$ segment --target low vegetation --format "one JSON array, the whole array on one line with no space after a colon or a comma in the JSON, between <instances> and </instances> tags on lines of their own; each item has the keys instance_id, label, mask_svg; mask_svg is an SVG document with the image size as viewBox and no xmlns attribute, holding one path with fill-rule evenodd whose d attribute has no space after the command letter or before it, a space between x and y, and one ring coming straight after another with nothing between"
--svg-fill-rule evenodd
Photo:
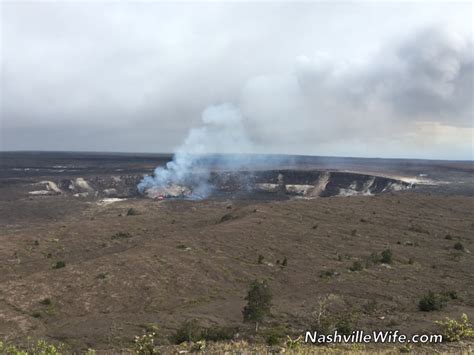
<instances>
[{"instance_id":1,"label":"low vegetation","mask_svg":"<svg viewBox=\"0 0 474 355\"><path fill-rule=\"evenodd\" d=\"M272 346L279 345L281 345L287 334L286 328L282 327L273 327L266 330L265 331L263 335L264 335L265 341L267 345Z\"/></svg>"},{"instance_id":2,"label":"low vegetation","mask_svg":"<svg viewBox=\"0 0 474 355\"><path fill-rule=\"evenodd\" d=\"M28 338L26 344L21 346L6 342L0 340L0 354L11 355L50 355L65 354L67 349L65 345L61 343L57 344L53 344L41 339L35 340ZM89 352L86 354L94 354Z\"/></svg>"},{"instance_id":3,"label":"low vegetation","mask_svg":"<svg viewBox=\"0 0 474 355\"><path fill-rule=\"evenodd\" d=\"M331 269L329 270L325 270L320 272L320 278L327 279L333 278L333 277L338 275L339 274L335 271Z\"/></svg>"},{"instance_id":4,"label":"low vegetation","mask_svg":"<svg viewBox=\"0 0 474 355\"><path fill-rule=\"evenodd\" d=\"M227 341L232 340L239 331L239 328L235 327L224 327L216 326L206 327L202 327L196 319L186 321L177 329L175 334L171 339L172 343L179 344L186 342L209 341L217 342L218 341Z\"/></svg>"},{"instance_id":5,"label":"low vegetation","mask_svg":"<svg viewBox=\"0 0 474 355\"><path fill-rule=\"evenodd\" d=\"M288 335L288 330L281 326L265 328L256 339L255 336L250 344L245 339L235 340L241 330L235 327L222 327L214 326L206 328L200 326L197 320L190 320L183 323L181 327L176 331L173 342L178 345L171 346L162 344L155 330L149 331L142 335L135 337L133 347L125 352L140 355L152 355L164 353L192 353L202 351L213 353L270 353L273 346L279 346L279 352L284 352L288 354L307 354L315 351L311 344L303 344L303 336L294 338ZM331 310L332 305L338 307L339 297L334 295L329 295L318 298L317 306L313 313L314 321L312 328L323 334L327 334L336 330L342 334L351 334L357 326L356 321L357 317L354 313L344 314L334 314ZM33 340L28 338L26 344L18 345L7 342L0 341L0 355L56 355L70 353L64 343L55 344L42 340ZM445 342L453 342L474 339L474 328L466 314L462 314L459 320L447 318L442 321L436 321ZM360 353L364 351L364 346L339 345L341 353ZM264 282L256 281L251 284L250 290L261 290L263 285L264 295L269 286ZM328 352L333 353L337 347L327 348L322 346L318 348L318 352L324 353ZM403 347L397 350L401 352L410 352L412 347ZM84 354L91 355L95 354L94 350L90 349ZM388 349L379 353L394 353ZM429 293L430 297L440 294Z\"/></svg>"},{"instance_id":6,"label":"low vegetation","mask_svg":"<svg viewBox=\"0 0 474 355\"><path fill-rule=\"evenodd\" d=\"M322 296L317 299L316 306L311 314L313 319L309 327L310 330L316 331L321 334L330 334L336 330L341 334L351 334L356 327L357 323L357 315L352 312L347 312L343 310L342 305L344 301L341 297L331 294Z\"/></svg>"},{"instance_id":7,"label":"low vegetation","mask_svg":"<svg viewBox=\"0 0 474 355\"><path fill-rule=\"evenodd\" d=\"M358 271L362 271L364 268L362 262L357 260L358 261L354 261L352 265L349 269L354 272Z\"/></svg>"},{"instance_id":8,"label":"low vegetation","mask_svg":"<svg viewBox=\"0 0 474 355\"><path fill-rule=\"evenodd\" d=\"M66 265L65 261L59 260L61 261L57 261L55 265L53 265L53 269L57 269L64 268Z\"/></svg>"},{"instance_id":9,"label":"low vegetation","mask_svg":"<svg viewBox=\"0 0 474 355\"><path fill-rule=\"evenodd\" d=\"M390 264L393 262L393 254L391 250L392 249L386 249L381 252L381 256L380 261L381 263Z\"/></svg>"},{"instance_id":10,"label":"low vegetation","mask_svg":"<svg viewBox=\"0 0 474 355\"><path fill-rule=\"evenodd\" d=\"M444 341L452 342L470 338L474 338L474 327L470 322L466 314L462 314L462 315L459 321L446 317L445 321L440 321L434 322L440 326Z\"/></svg>"},{"instance_id":11,"label":"low vegetation","mask_svg":"<svg viewBox=\"0 0 474 355\"><path fill-rule=\"evenodd\" d=\"M126 215L129 216L133 216L141 214L137 211L137 210L133 208L129 208L127 211Z\"/></svg>"},{"instance_id":12,"label":"low vegetation","mask_svg":"<svg viewBox=\"0 0 474 355\"><path fill-rule=\"evenodd\" d=\"M337 330L340 334L345 335L350 335L356 328L356 322L357 318L355 314L353 313L348 313L346 314L342 314L337 317L336 317L334 325L335 330Z\"/></svg>"},{"instance_id":13,"label":"low vegetation","mask_svg":"<svg viewBox=\"0 0 474 355\"><path fill-rule=\"evenodd\" d=\"M184 322L177 330L173 338L174 344L179 344L185 342L192 342L201 340L203 336L203 330L200 326L197 320L193 319Z\"/></svg>"},{"instance_id":14,"label":"low vegetation","mask_svg":"<svg viewBox=\"0 0 474 355\"><path fill-rule=\"evenodd\" d=\"M447 302L448 299L446 295L429 291L427 294L423 295L421 299L419 301L418 307L420 311L428 312L440 310L446 306Z\"/></svg>"},{"instance_id":15,"label":"low vegetation","mask_svg":"<svg viewBox=\"0 0 474 355\"><path fill-rule=\"evenodd\" d=\"M222 202L208 202L201 207L197 202L150 202L138 217L116 218L118 212L127 213L121 204L111 205L108 213L94 213L95 221L81 229L82 220L73 225L59 223L54 233L42 232L7 248L3 255L8 258L18 250L18 257L5 260L4 270L13 270L12 277L4 277L3 295L16 309L4 305L7 316L11 313L12 327L5 331L21 336L20 326L31 327L35 335L63 340L76 349L84 349L90 344L113 352L134 350L138 353L167 353L190 352L203 347L209 352L214 349L256 349L263 354L282 347L287 354L292 346L308 350L307 345L294 342L304 329L349 333L353 329L399 329L403 332L434 329L433 321L444 318L444 306L455 323L446 324L446 331L465 333L458 314L463 311L470 315L471 303L467 269L472 267L470 235L462 229L466 219L450 215L449 220L455 221L453 239L445 240L447 226L435 224L429 237L408 232L405 219L397 223L387 212L383 217L394 230L386 233L381 228L370 232L367 226L358 225L354 240L343 220L349 215L357 225L359 204L351 204L346 208L340 200L328 200L338 228L329 222L320 205L314 205L314 211L288 204L262 205L263 213L215 227L214 221L221 216ZM271 307L257 323L248 315L242 322L244 305L250 308L250 295L249 278L266 278L271 286ZM337 294L318 321L310 319L308 313L315 304L315 297L332 292ZM96 316L117 321L114 326L121 328L109 339L111 328L87 329L89 319ZM182 301L172 316L179 320L198 319L192 324L169 322L169 318L152 316L165 311L169 305L167 300ZM295 220L293 233L278 233L286 213ZM233 236L230 226L238 222L243 226L234 247L227 235ZM93 308L85 320L82 305L90 301ZM317 230L310 229L312 225L312 212L321 222ZM51 270L58 260L64 261L65 270ZM437 351L449 346L462 348L458 343L432 347ZM159 322L159 328L143 327L144 322ZM465 252L454 249L455 242L463 242ZM128 307L135 310L123 318L121 310ZM22 249L23 245L31 247L36 237L40 242L32 249ZM253 228L258 217L262 219L263 226ZM420 301L424 311L414 315ZM13 322L14 313L19 315L18 325ZM367 222L379 228L382 224L374 221ZM450 258L460 256L459 265ZM134 335L141 335L136 343L132 343ZM435 295L425 295L431 287ZM146 310L140 301L151 305ZM174 227L168 224L173 220L178 221ZM438 269L430 269L434 262ZM418 242L424 248L415 248Z\"/></svg>"},{"instance_id":16,"label":"low vegetation","mask_svg":"<svg viewBox=\"0 0 474 355\"><path fill-rule=\"evenodd\" d=\"M239 331L239 328L235 327L227 327L211 326L213 327L205 328L203 332L203 336L204 340L217 342L218 341L227 341L232 340Z\"/></svg>"},{"instance_id":17,"label":"low vegetation","mask_svg":"<svg viewBox=\"0 0 474 355\"><path fill-rule=\"evenodd\" d=\"M232 214L228 213L224 215L223 215L219 221L218 223L223 223L234 219L235 218Z\"/></svg>"},{"instance_id":18,"label":"low vegetation","mask_svg":"<svg viewBox=\"0 0 474 355\"><path fill-rule=\"evenodd\" d=\"M453 247L455 250L462 251L462 252L465 251L465 247L464 246L461 242L456 242L458 243L455 243Z\"/></svg>"},{"instance_id":19,"label":"low vegetation","mask_svg":"<svg viewBox=\"0 0 474 355\"><path fill-rule=\"evenodd\" d=\"M111 239L114 240L127 239L132 237L130 233L126 232L118 232L113 235L112 235Z\"/></svg>"},{"instance_id":20,"label":"low vegetation","mask_svg":"<svg viewBox=\"0 0 474 355\"><path fill-rule=\"evenodd\" d=\"M151 355L158 354L160 353L157 348L155 344L155 341L156 333L152 332L153 333L148 333L141 336L136 336L134 340L134 350L135 354L140 355Z\"/></svg>"},{"instance_id":21,"label":"low vegetation","mask_svg":"<svg viewBox=\"0 0 474 355\"><path fill-rule=\"evenodd\" d=\"M393 257L393 251L390 249L386 249L379 253L373 252L364 258L365 268L370 268L375 265L381 264L392 264L394 260ZM349 269L352 271L361 271L364 267L360 261L355 261Z\"/></svg>"},{"instance_id":22,"label":"low vegetation","mask_svg":"<svg viewBox=\"0 0 474 355\"><path fill-rule=\"evenodd\" d=\"M247 304L242 311L243 317L244 322L251 322L255 324L255 331L257 332L259 327L259 323L263 321L265 317L269 315L271 307L272 295L268 284L265 280L261 281L255 280L250 285L246 298Z\"/></svg>"},{"instance_id":23,"label":"low vegetation","mask_svg":"<svg viewBox=\"0 0 474 355\"><path fill-rule=\"evenodd\" d=\"M50 298L46 298L42 299L39 303L42 305L51 305L52 302Z\"/></svg>"}]
</instances>

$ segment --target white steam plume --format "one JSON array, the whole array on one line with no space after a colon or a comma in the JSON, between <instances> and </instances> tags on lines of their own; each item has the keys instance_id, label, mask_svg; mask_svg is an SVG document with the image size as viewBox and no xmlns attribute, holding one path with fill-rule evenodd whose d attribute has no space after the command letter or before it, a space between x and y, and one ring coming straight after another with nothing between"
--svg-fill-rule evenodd
<instances>
[{"instance_id":1,"label":"white steam plume","mask_svg":"<svg viewBox=\"0 0 474 355\"><path fill-rule=\"evenodd\" d=\"M202 163L202 158L211 154L225 154L251 152L251 144L247 137L242 120L242 116L238 108L229 103L207 107L202 114L202 127L191 129L184 143L176 150L172 161L168 162L165 167L156 167L153 176L146 176L138 185L138 189L142 194L150 191L154 194L173 195L185 195L191 198L205 198L211 193L213 186L209 183L210 169L209 164ZM238 163L235 158L232 163ZM175 188L178 186L185 186L182 188Z\"/></svg>"}]
</instances>

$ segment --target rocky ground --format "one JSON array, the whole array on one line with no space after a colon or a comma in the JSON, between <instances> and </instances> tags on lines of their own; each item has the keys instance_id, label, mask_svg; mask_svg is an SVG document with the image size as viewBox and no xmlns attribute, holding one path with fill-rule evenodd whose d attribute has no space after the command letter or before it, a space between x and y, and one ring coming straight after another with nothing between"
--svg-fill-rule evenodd
<instances>
[{"instance_id":1,"label":"rocky ground","mask_svg":"<svg viewBox=\"0 0 474 355\"><path fill-rule=\"evenodd\" d=\"M437 332L435 321L446 317L457 318L464 312L474 319L474 257L474 199L468 194L450 194L412 190L369 196L332 197L303 200L272 201L211 199L201 201L169 200L159 201L138 197L102 204L99 199L75 197L69 194L31 196L15 184L4 179L1 186L0 219L0 338L21 342L27 335L64 342L72 349L83 350L91 347L104 350L133 348L133 337L151 329L158 332L160 344L168 344L173 334L186 320L195 319L204 327L230 325L243 335L252 327L242 323L242 312L249 283L255 279L268 280L273 294L272 312L261 329L284 328L286 333L296 336L314 324L314 313L322 299L330 299L328 311L336 317L347 315L356 329L397 329L404 333ZM418 310L419 299L430 290L439 294L454 295L441 310L430 312ZM386 249L393 251L392 263L375 262L372 253L380 255ZM353 268L358 261L363 269Z\"/></svg>"},{"instance_id":2,"label":"rocky ground","mask_svg":"<svg viewBox=\"0 0 474 355\"><path fill-rule=\"evenodd\" d=\"M338 308L347 312L357 312L359 326L365 329L396 328L406 332L433 330L433 322L446 316L458 316L462 313L473 314L473 222L472 198L424 196L412 192L373 197L338 197L305 201L262 202L190 201L156 201L145 199L134 199L103 206L92 203L78 206L59 218L3 227L0 236L0 304L1 314L0 333L4 336L48 336L66 341L76 347L93 347L124 346L147 324L157 324L164 334L170 334L185 320L195 318L207 324L242 326L241 312L248 283L254 279L268 279L274 294L271 322L302 331L312 322L309 314L316 306L319 297L331 294L337 295ZM421 312L417 310L418 300L428 289L439 292L455 291L459 297L440 312ZM379 253L389 247L393 252L394 263L377 264L360 271L350 271L354 261L362 261L373 252ZM57 201L56 196L24 201L26 210L46 209ZM464 252L453 249L456 242L464 244ZM59 269L53 268L59 260L67 265ZM277 264L285 258L289 261L285 267ZM138 215L126 215L131 207ZM44 299L52 300L50 304L41 304ZM259 254L265 258L258 264Z\"/></svg>"}]
</instances>

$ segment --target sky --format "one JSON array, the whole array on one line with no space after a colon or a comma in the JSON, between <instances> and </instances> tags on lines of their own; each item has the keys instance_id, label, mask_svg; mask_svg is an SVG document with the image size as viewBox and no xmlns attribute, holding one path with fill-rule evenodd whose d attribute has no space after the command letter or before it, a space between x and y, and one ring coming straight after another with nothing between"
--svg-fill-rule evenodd
<instances>
[{"instance_id":1,"label":"sky","mask_svg":"<svg viewBox=\"0 0 474 355\"><path fill-rule=\"evenodd\" d=\"M175 2L153 1L7 1L0 2L0 100L0 150L38 150L136 152L173 152L188 147L196 132L211 132L195 142L205 152L299 154L308 155L472 160L474 147L473 102L474 63L473 30L473 2L409 2L263 1L257 2L195 1ZM205 117L208 111L222 113L222 119L208 121ZM230 116L221 108L230 108Z\"/></svg>"}]
</instances>

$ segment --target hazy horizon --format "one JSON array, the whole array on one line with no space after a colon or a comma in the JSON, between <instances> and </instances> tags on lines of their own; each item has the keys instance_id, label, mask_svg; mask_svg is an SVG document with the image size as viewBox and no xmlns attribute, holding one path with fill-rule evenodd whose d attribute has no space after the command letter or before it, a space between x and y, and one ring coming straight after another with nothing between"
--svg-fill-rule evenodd
<instances>
[{"instance_id":1,"label":"hazy horizon","mask_svg":"<svg viewBox=\"0 0 474 355\"><path fill-rule=\"evenodd\" d=\"M165 152L270 154L394 159L473 160L474 142L473 103L474 59L472 2L307 2L107 2L25 2L3 1L1 5L0 151L50 151L130 153Z\"/></svg>"},{"instance_id":2,"label":"hazy horizon","mask_svg":"<svg viewBox=\"0 0 474 355\"><path fill-rule=\"evenodd\" d=\"M369 160L373 159L384 160L417 160L440 161L474 162L474 159L448 159L426 158L393 157L363 156L339 156L317 155L273 153L207 153L203 156L223 155L234 156L242 155L247 156L262 156L299 157L337 159L365 159ZM171 158L174 154L174 152L155 152L133 151L105 151L69 150L0 150L0 154L3 153L56 153L76 154L119 155L140 155L147 156L145 155L167 156Z\"/></svg>"}]
</instances>

